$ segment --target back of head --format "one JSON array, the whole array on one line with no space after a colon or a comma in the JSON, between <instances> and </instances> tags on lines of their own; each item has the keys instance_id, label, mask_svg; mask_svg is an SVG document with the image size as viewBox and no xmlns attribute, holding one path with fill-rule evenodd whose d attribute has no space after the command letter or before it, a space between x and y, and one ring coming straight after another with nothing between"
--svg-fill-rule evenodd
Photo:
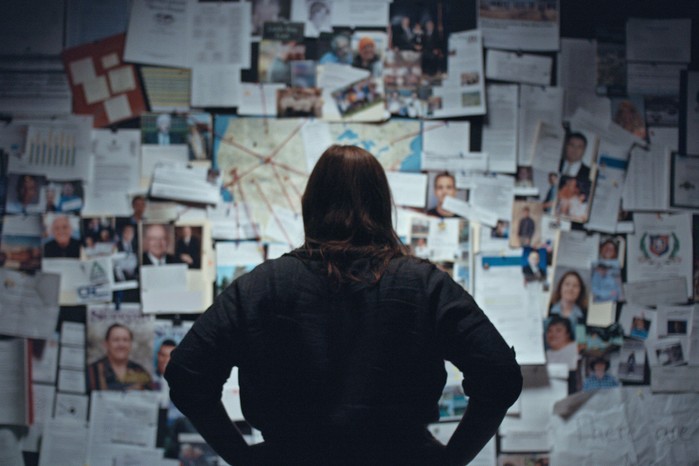
<instances>
[{"instance_id":1,"label":"back of head","mask_svg":"<svg viewBox=\"0 0 699 466\"><path fill-rule=\"evenodd\" d=\"M359 257L376 260L377 266L373 270L376 279L392 257L404 254L404 249L392 226L390 188L383 168L372 154L356 146L332 145L323 153L310 176L302 200L306 248L311 251L318 250L322 256L330 275L340 281L356 279L347 268L350 262Z\"/></svg>"}]
</instances>

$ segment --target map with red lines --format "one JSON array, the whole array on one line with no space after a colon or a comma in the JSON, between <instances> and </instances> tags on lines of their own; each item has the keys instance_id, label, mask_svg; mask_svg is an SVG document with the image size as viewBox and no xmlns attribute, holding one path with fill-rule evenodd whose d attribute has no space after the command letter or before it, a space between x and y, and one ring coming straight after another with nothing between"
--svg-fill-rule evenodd
<instances>
[{"instance_id":1,"label":"map with red lines","mask_svg":"<svg viewBox=\"0 0 699 466\"><path fill-rule=\"evenodd\" d=\"M394 120L381 124L341 123L326 123L308 119L275 119L232 117L217 117L215 128L215 162L223 175L224 183L236 203L244 204L244 215L259 228L258 235L264 241L281 241L297 247L303 239L300 200L313 164L322 151L330 144L350 144L359 146L375 155L387 171L419 171L422 142L419 121Z\"/></svg>"}]
</instances>

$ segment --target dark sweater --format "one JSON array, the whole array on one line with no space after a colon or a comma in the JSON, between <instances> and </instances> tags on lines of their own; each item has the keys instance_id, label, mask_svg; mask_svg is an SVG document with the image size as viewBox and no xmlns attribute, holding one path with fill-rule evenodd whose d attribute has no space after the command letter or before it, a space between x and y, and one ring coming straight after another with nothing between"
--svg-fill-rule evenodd
<instances>
[{"instance_id":1,"label":"dark sweater","mask_svg":"<svg viewBox=\"0 0 699 466\"><path fill-rule=\"evenodd\" d=\"M221 389L233 366L238 366L241 401L246 420L263 433L272 464L438 464L439 451L425 426L438 419L438 402L446 380L444 360L449 360L464 373L463 388L471 403L483 408L480 415L502 416L521 391L521 375L513 352L467 292L442 271L426 261L406 257L394 259L377 284L352 283L335 288L323 274L321 261L302 256L287 255L263 264L235 281L198 320L173 353L165 374L176 406L199 428L218 433L216 417L206 411L215 407L221 396ZM367 270L368 260L355 261L356 270Z\"/></svg>"}]
</instances>

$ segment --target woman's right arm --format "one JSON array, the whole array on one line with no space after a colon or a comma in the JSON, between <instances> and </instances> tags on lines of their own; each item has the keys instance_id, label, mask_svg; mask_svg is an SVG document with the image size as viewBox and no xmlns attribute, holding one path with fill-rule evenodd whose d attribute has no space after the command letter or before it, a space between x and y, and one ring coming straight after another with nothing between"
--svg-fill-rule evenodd
<instances>
[{"instance_id":1,"label":"woman's right arm","mask_svg":"<svg viewBox=\"0 0 699 466\"><path fill-rule=\"evenodd\" d=\"M431 275L428 286L435 315L435 331L443 357L453 363L464 375L463 388L469 399L467 408L457 428L447 444L446 453L450 465L466 464L474 458L496 432L508 409L518 398L522 388L522 377L520 368L515 359L515 354L469 294L446 274L435 269Z\"/></svg>"}]
</instances>

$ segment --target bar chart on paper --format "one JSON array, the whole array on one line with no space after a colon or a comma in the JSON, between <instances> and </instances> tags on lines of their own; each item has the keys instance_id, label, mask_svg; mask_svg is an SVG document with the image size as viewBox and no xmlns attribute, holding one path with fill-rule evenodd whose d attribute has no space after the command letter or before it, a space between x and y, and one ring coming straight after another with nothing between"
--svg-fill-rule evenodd
<instances>
[{"instance_id":1,"label":"bar chart on paper","mask_svg":"<svg viewBox=\"0 0 699 466\"><path fill-rule=\"evenodd\" d=\"M76 157L75 134L69 131L52 128L30 128L27 140L27 145L25 153L28 165L51 167L74 167L76 162Z\"/></svg>"},{"instance_id":2,"label":"bar chart on paper","mask_svg":"<svg viewBox=\"0 0 699 466\"><path fill-rule=\"evenodd\" d=\"M29 125L27 132L26 141L24 152L19 159L12 160L12 171L30 174L39 174L48 176L56 180L87 179L89 166L89 128L86 135L83 129L74 125L35 125Z\"/></svg>"}]
</instances>

